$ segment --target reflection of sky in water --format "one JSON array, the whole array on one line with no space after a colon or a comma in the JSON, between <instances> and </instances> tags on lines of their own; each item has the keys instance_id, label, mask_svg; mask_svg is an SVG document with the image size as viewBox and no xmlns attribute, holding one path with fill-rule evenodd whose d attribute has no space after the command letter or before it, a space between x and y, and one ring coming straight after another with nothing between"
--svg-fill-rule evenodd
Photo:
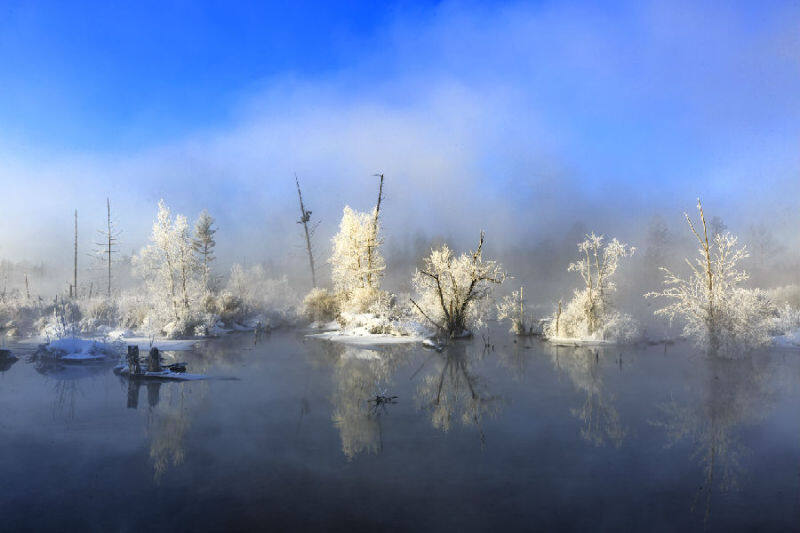
<instances>
[{"instance_id":1,"label":"reflection of sky in water","mask_svg":"<svg viewBox=\"0 0 800 533\"><path fill-rule=\"evenodd\" d=\"M22 359L0 372L0 477L0 511L8 528L142 529L150 518L165 528L208 529L275 527L336 528L359 524L377 527L482 529L504 525L514 528L676 528L788 527L796 520L797 465L800 461L800 424L794 407L798 399L798 363L792 353L775 352L734 361L710 361L681 346L614 349L556 348L528 338L517 343L499 333L495 351L483 351L480 341L461 343L438 353L414 346L355 348L278 332L254 345L249 334L213 341L195 353L181 353L192 369L216 376L238 376L242 380L130 385L103 366L44 368ZM375 396L397 396L396 403L376 406Z\"/></svg>"}]
</instances>

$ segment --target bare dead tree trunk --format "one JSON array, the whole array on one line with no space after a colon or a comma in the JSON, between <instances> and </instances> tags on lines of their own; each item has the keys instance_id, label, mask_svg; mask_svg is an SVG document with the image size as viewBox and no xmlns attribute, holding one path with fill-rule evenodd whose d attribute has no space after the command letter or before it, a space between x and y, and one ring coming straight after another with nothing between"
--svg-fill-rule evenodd
<instances>
[{"instance_id":1,"label":"bare dead tree trunk","mask_svg":"<svg viewBox=\"0 0 800 533\"><path fill-rule=\"evenodd\" d=\"M706 220L700 199L698 197L698 208L703 229L703 236L701 237L687 213L684 213L691 230L700 244L706 260L706 287L708 294L707 327L709 332L710 347L712 351L716 351L719 346L719 340L715 318L715 308L713 288L714 286L713 278L712 261Z\"/></svg>"},{"instance_id":2,"label":"bare dead tree trunk","mask_svg":"<svg viewBox=\"0 0 800 533\"><path fill-rule=\"evenodd\" d=\"M367 278L368 286L373 287L373 271L374 267L373 254L373 249L377 247L378 235L378 227L379 215L382 198L382 192L384 180L384 173L379 173L374 175L380 178L379 187L379 192L374 215L372 233L370 242L367 248Z\"/></svg>"},{"instance_id":3,"label":"bare dead tree trunk","mask_svg":"<svg viewBox=\"0 0 800 533\"><path fill-rule=\"evenodd\" d=\"M112 233L111 220L110 201L107 197L107 263L108 261L107 270L108 277L107 282L107 295L109 299L111 296L111 270L112 260L111 256L112 252Z\"/></svg>"},{"instance_id":4,"label":"bare dead tree trunk","mask_svg":"<svg viewBox=\"0 0 800 533\"><path fill-rule=\"evenodd\" d=\"M30 292L29 285L28 276L29 275L25 274L25 282L26 296L27 300L30 300Z\"/></svg>"},{"instance_id":5,"label":"bare dead tree trunk","mask_svg":"<svg viewBox=\"0 0 800 533\"><path fill-rule=\"evenodd\" d=\"M558 310L556 318L556 336L560 336L560 319L562 312L562 301L559 301L558 306Z\"/></svg>"},{"instance_id":6,"label":"bare dead tree trunk","mask_svg":"<svg viewBox=\"0 0 800 533\"><path fill-rule=\"evenodd\" d=\"M303 224L304 228L306 244L312 280L312 287L316 289L317 283L316 284L315 266L310 238L314 228L310 231L308 225L312 212L305 209L299 182L299 180L295 174L298 195L301 212L301 219L297 222Z\"/></svg>"},{"instance_id":7,"label":"bare dead tree trunk","mask_svg":"<svg viewBox=\"0 0 800 533\"><path fill-rule=\"evenodd\" d=\"M78 293L77 288L78 252L78 212L79 211L75 210L74 217L74 261L73 282L74 292L73 297L77 298Z\"/></svg>"},{"instance_id":8,"label":"bare dead tree trunk","mask_svg":"<svg viewBox=\"0 0 800 533\"><path fill-rule=\"evenodd\" d=\"M97 230L101 237L100 242L94 242L97 247L96 252L101 261L104 255L107 262L106 268L107 272L107 297L111 298L112 280L112 257L115 252L115 247L118 246L118 236L120 232L115 229L111 214L110 204L110 200L107 196L106 202L107 206L107 214L105 229Z\"/></svg>"}]
</instances>

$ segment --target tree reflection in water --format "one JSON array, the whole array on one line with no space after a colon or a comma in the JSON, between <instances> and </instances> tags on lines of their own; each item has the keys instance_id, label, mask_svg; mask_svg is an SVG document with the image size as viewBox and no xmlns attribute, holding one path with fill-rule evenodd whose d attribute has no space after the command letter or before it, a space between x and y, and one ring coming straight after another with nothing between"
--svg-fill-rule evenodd
<instances>
[{"instance_id":1,"label":"tree reflection in water","mask_svg":"<svg viewBox=\"0 0 800 533\"><path fill-rule=\"evenodd\" d=\"M123 378L127 380L127 408L138 409L141 389L145 388L147 397L146 426L146 435L150 442L149 455L153 464L154 480L158 483L169 468L181 465L185 459L185 438L190 425L191 410L207 395L208 387L207 382L179 383L155 382L145 382Z\"/></svg>"},{"instance_id":2,"label":"tree reflection in water","mask_svg":"<svg viewBox=\"0 0 800 533\"><path fill-rule=\"evenodd\" d=\"M382 418L389 413L388 402L379 407L375 401L377 395L385 395L397 366L408 351L406 347L392 346L373 349L350 346L330 342L325 344L329 350L337 356L334 365L333 377L334 385L332 402L333 406L333 421L339 432L344 455L350 460L360 453L378 453L383 450L382 427Z\"/></svg>"},{"instance_id":3,"label":"tree reflection in water","mask_svg":"<svg viewBox=\"0 0 800 533\"><path fill-rule=\"evenodd\" d=\"M567 375L576 389L585 395L585 400L580 407L571 409L571 414L583 423L579 434L582 439L597 446L601 446L610 443L616 447L620 447L626 435L627 431L620 421L620 417L615 405L615 395L604 389L604 385L601 364L600 349L585 347L566 348L548 345L546 348L556 369Z\"/></svg>"},{"instance_id":4,"label":"tree reflection in water","mask_svg":"<svg viewBox=\"0 0 800 533\"><path fill-rule=\"evenodd\" d=\"M742 359L722 359L718 357L704 359L703 364L707 365L708 377L700 387L698 402L680 404L673 399L660 404L661 417L651 424L664 429L667 439L667 447L672 447L685 440L691 441L692 450L689 458L701 465L703 480L694 497L691 507L692 513L702 506L704 523L708 522L711 512L712 498L715 488L722 493L739 488L739 479L744 475L743 460L751 451L739 442L739 433L742 426L763 420L778 394L771 385L770 369L765 358L749 356Z\"/></svg>"},{"instance_id":5,"label":"tree reflection in water","mask_svg":"<svg viewBox=\"0 0 800 533\"><path fill-rule=\"evenodd\" d=\"M470 354L466 344L459 342L454 342L433 359L435 370L424 376L417 390L416 399L419 407L430 411L433 427L446 432L450 429L454 418L459 418L464 426L474 426L478 431L482 450L486 441L482 425L483 416L493 416L500 412L503 397L489 393L486 381L475 373L472 368L477 360L476 356Z\"/></svg>"},{"instance_id":6,"label":"tree reflection in water","mask_svg":"<svg viewBox=\"0 0 800 533\"><path fill-rule=\"evenodd\" d=\"M95 378L108 371L108 365L102 364L67 364L56 361L42 360L36 360L35 367L37 372L52 380L54 395L52 410L53 420L61 418L67 421L75 420L77 398L83 395L81 388L82 379Z\"/></svg>"}]
</instances>

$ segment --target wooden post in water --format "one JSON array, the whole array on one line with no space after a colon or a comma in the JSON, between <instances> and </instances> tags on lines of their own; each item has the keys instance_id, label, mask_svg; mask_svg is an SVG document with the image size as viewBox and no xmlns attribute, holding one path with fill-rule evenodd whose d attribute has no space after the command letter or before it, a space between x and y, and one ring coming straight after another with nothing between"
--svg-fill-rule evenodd
<instances>
[{"instance_id":1,"label":"wooden post in water","mask_svg":"<svg viewBox=\"0 0 800 533\"><path fill-rule=\"evenodd\" d=\"M127 361L129 372L131 376L136 375L141 373L141 369L139 361L139 347L135 345L127 347Z\"/></svg>"},{"instance_id":2,"label":"wooden post in water","mask_svg":"<svg viewBox=\"0 0 800 533\"><path fill-rule=\"evenodd\" d=\"M148 360L148 372L161 372L160 356L159 351L157 347L152 347L150 350Z\"/></svg>"}]
</instances>

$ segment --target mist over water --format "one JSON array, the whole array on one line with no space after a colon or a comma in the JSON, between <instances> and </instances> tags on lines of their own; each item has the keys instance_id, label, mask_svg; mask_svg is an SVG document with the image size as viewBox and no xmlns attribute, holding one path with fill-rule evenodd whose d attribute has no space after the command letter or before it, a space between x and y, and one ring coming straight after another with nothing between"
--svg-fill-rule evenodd
<instances>
[{"instance_id":1,"label":"mist over water","mask_svg":"<svg viewBox=\"0 0 800 533\"><path fill-rule=\"evenodd\" d=\"M537 340L513 341L494 328L495 350L486 352L478 339L440 353L409 346L363 348L310 340L291 332L279 332L254 346L251 335L210 341L193 352L180 354L192 367L214 376L240 376L240 381L134 384L109 372L80 367L64 374L21 362L0 373L0 398L4 406L0 467L5 479L1 509L8 528L206 530L272 527L296 529L433 529L440 528L529 530L533 525L556 529L676 529L723 531L745 527L789 529L797 514L795 501L798 424L792 406L797 400L797 360L779 353L762 353L732 362L699 358L684 346L638 349L553 347ZM366 400L382 393L397 396L395 403L378 407Z\"/></svg>"}]
</instances>

